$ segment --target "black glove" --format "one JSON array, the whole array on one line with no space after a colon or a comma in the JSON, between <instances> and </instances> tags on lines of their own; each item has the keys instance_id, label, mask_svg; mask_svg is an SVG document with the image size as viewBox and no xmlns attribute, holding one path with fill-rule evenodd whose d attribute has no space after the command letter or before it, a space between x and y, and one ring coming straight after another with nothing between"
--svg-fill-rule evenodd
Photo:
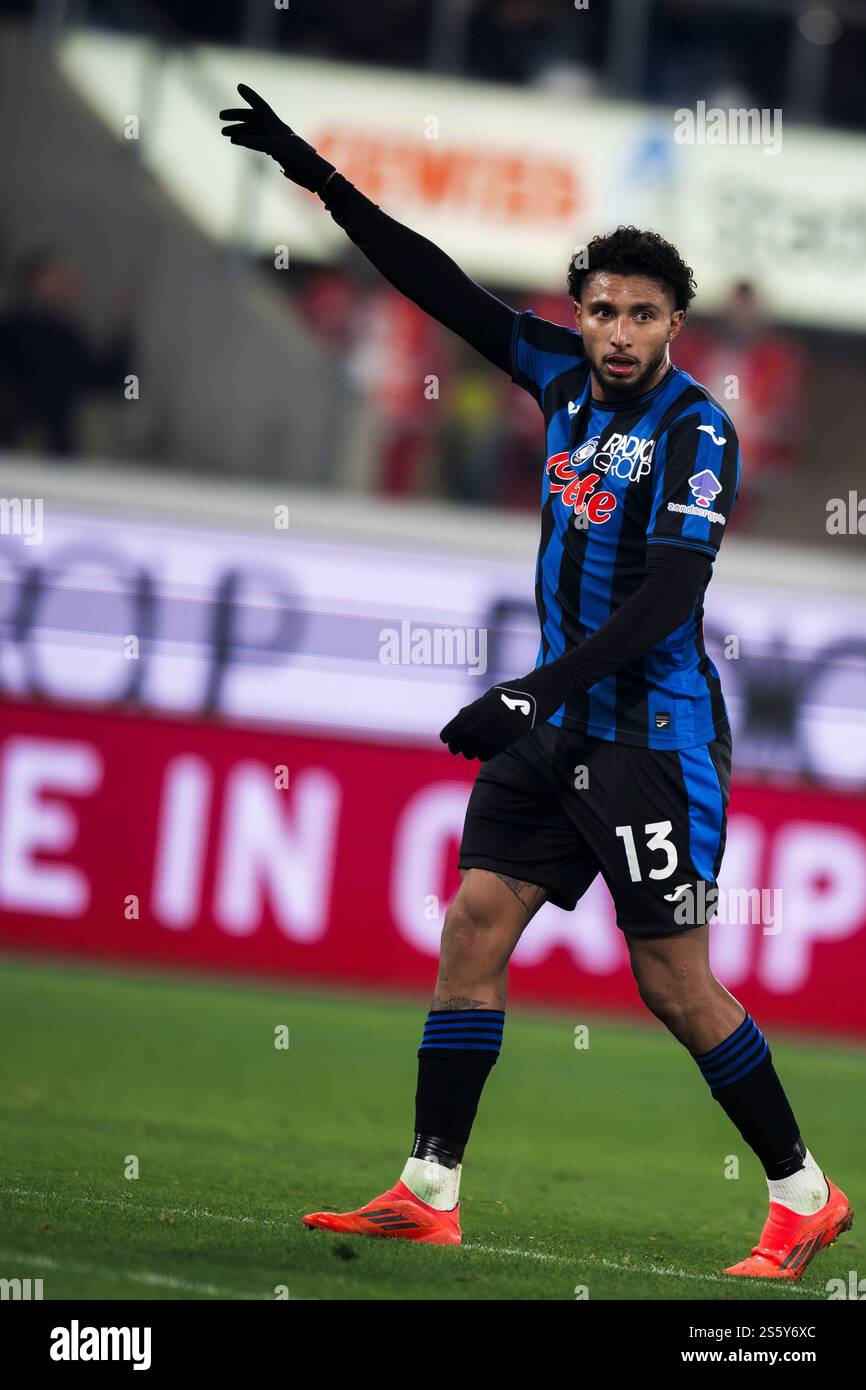
<instances>
[{"instance_id":1,"label":"black glove","mask_svg":"<svg viewBox=\"0 0 866 1390\"><path fill-rule=\"evenodd\" d=\"M286 177L313 192L319 192L335 168L286 125L257 93L244 84L239 84L237 89L242 98L249 103L249 107L225 109L219 113L220 119L239 123L224 127L221 133L229 138L233 144L264 152L280 164Z\"/></svg>"},{"instance_id":2,"label":"black glove","mask_svg":"<svg viewBox=\"0 0 866 1390\"><path fill-rule=\"evenodd\" d=\"M439 734L452 753L485 761L502 751L552 715L575 688L575 678L560 659L512 682L493 687L477 700L462 709Z\"/></svg>"}]
</instances>

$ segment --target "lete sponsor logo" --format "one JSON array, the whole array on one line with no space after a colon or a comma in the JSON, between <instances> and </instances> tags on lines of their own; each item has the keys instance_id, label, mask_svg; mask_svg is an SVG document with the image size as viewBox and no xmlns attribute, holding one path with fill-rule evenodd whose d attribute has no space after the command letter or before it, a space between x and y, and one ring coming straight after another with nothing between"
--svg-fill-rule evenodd
<instances>
[{"instance_id":1,"label":"lete sponsor logo","mask_svg":"<svg viewBox=\"0 0 866 1390\"><path fill-rule=\"evenodd\" d=\"M594 489L599 482L601 475L597 473L590 473L578 479L570 465L568 451L550 456L547 463L551 492L561 494L561 500L565 506L572 507L575 515L586 515L588 522L602 524L608 521L617 504L614 494L605 491L594 493Z\"/></svg>"}]
</instances>

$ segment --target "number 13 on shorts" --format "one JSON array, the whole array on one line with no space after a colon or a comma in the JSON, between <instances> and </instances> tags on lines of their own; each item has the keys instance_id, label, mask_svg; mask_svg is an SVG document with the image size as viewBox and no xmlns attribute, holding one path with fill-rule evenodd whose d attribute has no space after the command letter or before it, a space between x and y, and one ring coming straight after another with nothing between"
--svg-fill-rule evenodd
<instances>
[{"instance_id":1,"label":"number 13 on shorts","mask_svg":"<svg viewBox=\"0 0 866 1390\"><path fill-rule=\"evenodd\" d=\"M666 857L666 862L649 870L649 877L653 879L666 879L674 873L678 863L677 849L669 837L673 829L671 820L646 823L642 829L646 839L646 845L649 852L661 851ZM628 868L632 882L640 882L642 878L636 847L634 832L631 825L615 826L615 834L623 840Z\"/></svg>"}]
</instances>

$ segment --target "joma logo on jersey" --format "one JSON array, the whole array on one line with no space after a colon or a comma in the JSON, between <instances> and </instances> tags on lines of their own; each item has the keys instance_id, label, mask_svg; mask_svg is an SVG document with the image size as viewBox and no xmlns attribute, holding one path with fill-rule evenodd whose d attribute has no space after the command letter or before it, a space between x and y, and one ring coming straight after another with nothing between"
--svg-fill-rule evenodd
<instances>
[{"instance_id":1,"label":"joma logo on jersey","mask_svg":"<svg viewBox=\"0 0 866 1390\"><path fill-rule=\"evenodd\" d=\"M576 515L586 513L589 523L604 524L617 505L616 498L611 492L594 493L594 489L602 476L598 473L589 473L578 479L571 465L568 451L550 456L547 462L547 471L550 476L550 492L562 494L560 499L565 506L572 507Z\"/></svg>"}]
</instances>

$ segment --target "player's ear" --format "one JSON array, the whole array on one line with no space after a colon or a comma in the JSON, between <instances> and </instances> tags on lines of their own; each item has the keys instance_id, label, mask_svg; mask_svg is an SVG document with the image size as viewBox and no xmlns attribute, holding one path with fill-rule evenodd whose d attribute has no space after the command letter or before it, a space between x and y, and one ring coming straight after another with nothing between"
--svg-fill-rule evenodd
<instances>
[{"instance_id":1,"label":"player's ear","mask_svg":"<svg viewBox=\"0 0 866 1390\"><path fill-rule=\"evenodd\" d=\"M576 300L572 300L576 327L579 333L581 330L581 308L580 301Z\"/></svg>"},{"instance_id":2,"label":"player's ear","mask_svg":"<svg viewBox=\"0 0 866 1390\"><path fill-rule=\"evenodd\" d=\"M685 318L685 310L675 310L671 316L671 326L668 337L668 343L671 343L677 337L683 326Z\"/></svg>"}]
</instances>

